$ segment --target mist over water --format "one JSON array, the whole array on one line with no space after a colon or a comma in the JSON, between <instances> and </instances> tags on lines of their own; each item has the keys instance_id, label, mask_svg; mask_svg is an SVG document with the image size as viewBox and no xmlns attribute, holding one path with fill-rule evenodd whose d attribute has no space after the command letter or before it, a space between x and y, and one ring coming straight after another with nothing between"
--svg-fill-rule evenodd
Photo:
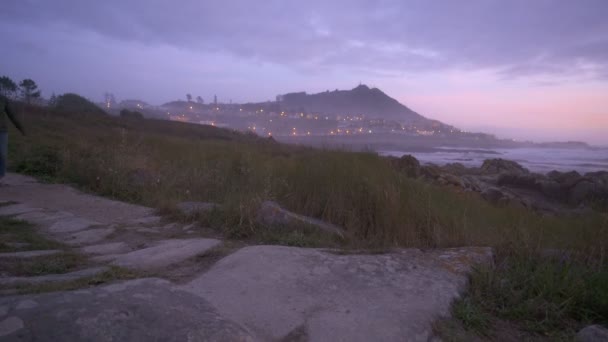
<instances>
[{"instance_id":1,"label":"mist over water","mask_svg":"<svg viewBox=\"0 0 608 342\"><path fill-rule=\"evenodd\" d=\"M490 149L478 149L462 148L462 152L454 151L460 148L449 147L449 151L425 152L380 151L379 154L400 157L406 154L410 154L417 158L421 163L431 163L441 165L452 163L460 163L469 167L478 167L487 159L500 158L514 161L534 172L545 173L555 170L560 171L570 171L575 170L582 174L587 172L608 171L608 148L596 149L572 149L542 148Z\"/></svg>"}]
</instances>

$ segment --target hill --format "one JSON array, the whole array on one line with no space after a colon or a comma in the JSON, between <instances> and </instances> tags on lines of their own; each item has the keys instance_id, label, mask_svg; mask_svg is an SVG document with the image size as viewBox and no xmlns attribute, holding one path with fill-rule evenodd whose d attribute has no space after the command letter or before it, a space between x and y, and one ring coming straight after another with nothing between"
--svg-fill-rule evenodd
<instances>
[{"instance_id":1,"label":"hill","mask_svg":"<svg viewBox=\"0 0 608 342\"><path fill-rule=\"evenodd\" d=\"M324 113L338 115L364 115L368 118L373 118L398 121L408 123L429 121L428 119L419 114L387 95L378 88L370 88L365 85L360 85L351 90L340 90L330 91L314 94L307 94L306 92L290 93L278 96L283 108L290 110Z\"/></svg>"}]
</instances>

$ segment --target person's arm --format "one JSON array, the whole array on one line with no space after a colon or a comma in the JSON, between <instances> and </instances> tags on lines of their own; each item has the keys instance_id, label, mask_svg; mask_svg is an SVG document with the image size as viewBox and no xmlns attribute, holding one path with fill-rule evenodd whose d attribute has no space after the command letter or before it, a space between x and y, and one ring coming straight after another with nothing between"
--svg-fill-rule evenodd
<instances>
[{"instance_id":1,"label":"person's arm","mask_svg":"<svg viewBox=\"0 0 608 342\"><path fill-rule=\"evenodd\" d=\"M9 103L7 102L6 101L5 108L6 112L9 118L15 126L22 134L23 135L25 135L25 131L21 123L15 115Z\"/></svg>"}]
</instances>

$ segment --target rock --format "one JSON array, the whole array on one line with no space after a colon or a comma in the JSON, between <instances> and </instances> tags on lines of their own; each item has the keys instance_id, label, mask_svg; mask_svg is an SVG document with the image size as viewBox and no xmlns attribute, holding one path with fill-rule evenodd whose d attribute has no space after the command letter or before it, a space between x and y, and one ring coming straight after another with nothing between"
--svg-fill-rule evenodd
<instances>
[{"instance_id":1,"label":"rock","mask_svg":"<svg viewBox=\"0 0 608 342\"><path fill-rule=\"evenodd\" d=\"M71 234L66 238L61 240L70 245L83 245L97 243L110 235L115 232L115 229L107 227L108 228L102 228L90 229L78 232Z\"/></svg>"},{"instance_id":2,"label":"rock","mask_svg":"<svg viewBox=\"0 0 608 342\"><path fill-rule=\"evenodd\" d=\"M143 217L128 221L127 223L129 225L157 225L161 223L162 218L159 216L147 216Z\"/></svg>"},{"instance_id":3,"label":"rock","mask_svg":"<svg viewBox=\"0 0 608 342\"><path fill-rule=\"evenodd\" d=\"M0 321L0 338L1 338L5 336L10 335L24 328L24 323L19 317L13 316L7 318Z\"/></svg>"},{"instance_id":4,"label":"rock","mask_svg":"<svg viewBox=\"0 0 608 342\"><path fill-rule=\"evenodd\" d=\"M33 285L47 283L56 283L72 281L95 276L104 273L110 269L107 267L94 267L96 268L91 268L63 274L53 274L40 276L26 277L0 277L0 285L12 286L26 284Z\"/></svg>"},{"instance_id":5,"label":"rock","mask_svg":"<svg viewBox=\"0 0 608 342\"><path fill-rule=\"evenodd\" d=\"M56 254L64 252L60 250L35 250L33 251L28 251L8 253L0 253L0 258L18 258L16 259L33 258L43 256L53 255Z\"/></svg>"},{"instance_id":6,"label":"rock","mask_svg":"<svg viewBox=\"0 0 608 342\"><path fill-rule=\"evenodd\" d=\"M0 216L8 216L15 215L43 210L40 208L38 208L23 204L12 204L14 205L1 206L0 209Z\"/></svg>"},{"instance_id":7,"label":"rock","mask_svg":"<svg viewBox=\"0 0 608 342\"><path fill-rule=\"evenodd\" d=\"M501 186L505 186L535 190L540 190L540 185L538 182L538 175L521 173L501 173L497 179L497 185Z\"/></svg>"},{"instance_id":8,"label":"rock","mask_svg":"<svg viewBox=\"0 0 608 342\"><path fill-rule=\"evenodd\" d=\"M97 225L101 223L78 217L69 217L67 218L61 219L51 225L48 229L51 233L67 233L85 230L91 227Z\"/></svg>"},{"instance_id":9,"label":"rock","mask_svg":"<svg viewBox=\"0 0 608 342\"><path fill-rule=\"evenodd\" d=\"M502 191L496 188L490 187L481 192L481 195L484 199L493 204L499 204L504 197L505 199L505 196Z\"/></svg>"},{"instance_id":10,"label":"rock","mask_svg":"<svg viewBox=\"0 0 608 342\"><path fill-rule=\"evenodd\" d=\"M420 168L420 174L425 178L432 180L439 178L442 173L441 169L439 166L432 164L426 164Z\"/></svg>"},{"instance_id":11,"label":"rock","mask_svg":"<svg viewBox=\"0 0 608 342\"><path fill-rule=\"evenodd\" d=\"M569 202L572 204L579 204L587 200L598 199L603 195L601 189L600 191L600 186L588 180L583 179L574 185L570 190Z\"/></svg>"},{"instance_id":12,"label":"rock","mask_svg":"<svg viewBox=\"0 0 608 342\"><path fill-rule=\"evenodd\" d=\"M583 178L577 171L563 172L556 171L552 171L547 174L548 178L553 180L565 187L570 188L577 184L577 183L583 179Z\"/></svg>"},{"instance_id":13,"label":"rock","mask_svg":"<svg viewBox=\"0 0 608 342\"><path fill-rule=\"evenodd\" d=\"M568 196L568 192L567 188L563 186L559 183L555 181L550 179L544 180L538 180L538 185L542 194L548 197L561 201L566 201Z\"/></svg>"},{"instance_id":14,"label":"rock","mask_svg":"<svg viewBox=\"0 0 608 342\"><path fill-rule=\"evenodd\" d=\"M82 252L88 254L116 254L125 253L131 250L126 243L122 242L114 242L112 243L108 243L89 246L84 247L79 250Z\"/></svg>"},{"instance_id":15,"label":"rock","mask_svg":"<svg viewBox=\"0 0 608 342\"><path fill-rule=\"evenodd\" d=\"M116 257L112 263L113 265L134 269L152 269L165 267L185 260L208 251L213 248L219 245L221 241L214 239L175 239L171 240L164 240L159 242L153 246L146 248L130 252Z\"/></svg>"},{"instance_id":16,"label":"rock","mask_svg":"<svg viewBox=\"0 0 608 342\"><path fill-rule=\"evenodd\" d=\"M282 226L299 225L305 227L310 227L343 238L345 237L346 233L342 228L320 220L291 212L280 207L276 202L270 201L264 201L261 205L258 211L256 219L261 224L273 227Z\"/></svg>"},{"instance_id":17,"label":"rock","mask_svg":"<svg viewBox=\"0 0 608 342\"><path fill-rule=\"evenodd\" d=\"M482 174L497 174L505 172L515 174L526 174L530 172L519 164L513 161L498 158L496 159L488 159L484 161L480 169Z\"/></svg>"},{"instance_id":18,"label":"rock","mask_svg":"<svg viewBox=\"0 0 608 342\"><path fill-rule=\"evenodd\" d=\"M599 171L595 172L590 172L585 174L585 178L592 180L595 183L603 185L604 187L608 187L608 171Z\"/></svg>"},{"instance_id":19,"label":"rock","mask_svg":"<svg viewBox=\"0 0 608 342\"><path fill-rule=\"evenodd\" d=\"M605 328L599 325L590 325L579 331L576 336L576 342L608 342L608 329Z\"/></svg>"},{"instance_id":20,"label":"rock","mask_svg":"<svg viewBox=\"0 0 608 342\"><path fill-rule=\"evenodd\" d=\"M464 183L461 179L461 178L452 174L450 174L446 173L441 175L438 180L441 184L446 185L450 185L464 188L465 187Z\"/></svg>"},{"instance_id":21,"label":"rock","mask_svg":"<svg viewBox=\"0 0 608 342\"><path fill-rule=\"evenodd\" d=\"M215 203L205 202L181 202L175 206L185 215L193 215L197 213L202 213L216 210L221 209L219 205Z\"/></svg>"},{"instance_id":22,"label":"rock","mask_svg":"<svg viewBox=\"0 0 608 342\"><path fill-rule=\"evenodd\" d=\"M463 165L464 164L458 163L449 163L444 165L440 168L445 172L453 175L462 176L468 174L473 174L474 172L473 168L468 168Z\"/></svg>"},{"instance_id":23,"label":"rock","mask_svg":"<svg viewBox=\"0 0 608 342\"><path fill-rule=\"evenodd\" d=\"M70 213L59 211L61 212L54 212L44 211L36 211L24 213L16 216L17 219L23 220L31 223L40 225L47 224L50 222L56 221L65 218L72 217L74 216Z\"/></svg>"},{"instance_id":24,"label":"rock","mask_svg":"<svg viewBox=\"0 0 608 342\"><path fill-rule=\"evenodd\" d=\"M420 164L418 160L414 157L410 155L405 155L399 158L390 158L391 163L395 169L402 173L403 173L409 177L416 178L420 176Z\"/></svg>"},{"instance_id":25,"label":"rock","mask_svg":"<svg viewBox=\"0 0 608 342\"><path fill-rule=\"evenodd\" d=\"M415 249L401 250L393 253L366 255L340 255L317 249L276 246L251 246L243 248L219 261L208 271L181 288L208 300L224 316L243 325L251 331L255 331L261 340L270 341L282 340L304 333L309 341L403 341L427 341L432 334L432 325L436 318L449 315L451 302L466 288L468 272L476 262L491 264L492 250L484 248L466 248L422 251Z\"/></svg>"},{"instance_id":26,"label":"rock","mask_svg":"<svg viewBox=\"0 0 608 342\"><path fill-rule=\"evenodd\" d=\"M34 301L38 304L36 308L19 311L19 318L13 316L0 321L0 341L38 341L43 342L66 341L88 341L95 342L118 341L166 341L170 342L187 341L197 342L208 341L238 341L243 342L254 341L253 337L239 325L224 318L204 299L177 289L169 281L153 278L126 281L109 285L80 290L0 298L0 306L4 305L14 307L24 300Z\"/></svg>"}]
</instances>

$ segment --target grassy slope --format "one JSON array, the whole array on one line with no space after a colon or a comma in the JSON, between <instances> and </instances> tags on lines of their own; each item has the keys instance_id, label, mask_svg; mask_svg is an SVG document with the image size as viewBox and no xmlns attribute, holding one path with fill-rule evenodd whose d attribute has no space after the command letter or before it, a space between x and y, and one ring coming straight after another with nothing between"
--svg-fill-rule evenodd
<instances>
[{"instance_id":1,"label":"grassy slope","mask_svg":"<svg viewBox=\"0 0 608 342\"><path fill-rule=\"evenodd\" d=\"M493 271L481 271L473 276L473 288L465 303L488 317L516 321L519 328L530 330L528 321L538 322L538 313L532 307L566 307L556 319L546 324L541 320L533 330L542 333L562 329L567 334L586 321L607 321L607 300L579 294L575 287L563 290L555 283L564 282L589 290L608 292L608 282L595 286L593 275L606 276L605 245L608 240L608 218L599 214L575 218L541 217L522 208L499 208L489 205L474 194L461 193L410 179L394 170L385 159L372 154L326 151L276 144L254 136L211 127L155 120L128 120L100 115L58 112L32 107L23 109L23 119L30 134L25 139L11 131L10 168L51 180L75 183L84 188L108 196L160 208L169 208L177 202L187 200L213 201L224 204L227 209L208 223L232 237L250 237L263 234L265 230L254 223L255 210L260 201L272 199L297 212L323 219L344 227L354 236L353 244L373 246L442 247L481 245L497 247L499 268ZM567 266L537 257L546 248L575 250L577 257L568 258ZM599 305L589 306L591 300L600 300ZM536 280L541 288L529 289ZM472 329L468 322L465 314L461 320Z\"/></svg>"}]
</instances>

